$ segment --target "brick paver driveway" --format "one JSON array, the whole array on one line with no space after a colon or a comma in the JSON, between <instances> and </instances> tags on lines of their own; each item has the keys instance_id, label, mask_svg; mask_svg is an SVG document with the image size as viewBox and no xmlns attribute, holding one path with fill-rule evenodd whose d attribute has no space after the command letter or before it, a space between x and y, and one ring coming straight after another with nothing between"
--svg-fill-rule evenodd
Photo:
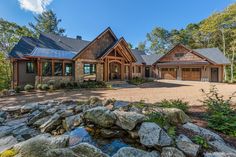
<instances>
[{"instance_id":1,"label":"brick paver driveway","mask_svg":"<svg viewBox=\"0 0 236 157\"><path fill-rule=\"evenodd\" d=\"M181 99L189 102L191 106L197 107L202 104L198 101L203 99L203 95L200 90L201 89L209 90L210 85L216 85L220 93L227 97L231 95L232 93L236 91L236 85L217 83L200 82L184 81L159 80L154 82L141 85L140 87L122 88L115 89L109 90L100 90L102 89L94 90L87 90L65 91L60 91L52 93L41 93L26 95L16 96L10 97L0 98L0 106L19 105L23 104L27 102L32 102L48 100L57 99L86 99L92 96L98 96L102 98L114 98L118 100L132 101L146 100L144 101L152 103L160 101L164 99ZM236 99L234 97L233 101L236 103Z\"/></svg>"}]
</instances>

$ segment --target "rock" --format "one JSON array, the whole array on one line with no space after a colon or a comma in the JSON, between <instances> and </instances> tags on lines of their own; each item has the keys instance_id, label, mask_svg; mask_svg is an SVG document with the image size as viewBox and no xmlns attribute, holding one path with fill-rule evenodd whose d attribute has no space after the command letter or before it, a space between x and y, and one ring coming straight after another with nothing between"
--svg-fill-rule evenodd
<instances>
[{"instance_id":1,"label":"rock","mask_svg":"<svg viewBox=\"0 0 236 157\"><path fill-rule=\"evenodd\" d=\"M150 147L159 146L164 147L162 146L167 146L171 145L173 141L172 140L165 131L156 124L157 123L143 122L138 132L138 134L140 138L140 143L146 146Z\"/></svg>"},{"instance_id":2,"label":"rock","mask_svg":"<svg viewBox=\"0 0 236 157\"><path fill-rule=\"evenodd\" d=\"M185 142L193 143L188 137L182 134L181 134L176 138L176 142L180 141Z\"/></svg>"},{"instance_id":3,"label":"rock","mask_svg":"<svg viewBox=\"0 0 236 157\"><path fill-rule=\"evenodd\" d=\"M138 149L131 147L124 147L120 149L119 149L117 153L112 156L113 157L160 157L160 154L157 152L156 151L148 152Z\"/></svg>"},{"instance_id":4,"label":"rock","mask_svg":"<svg viewBox=\"0 0 236 157\"><path fill-rule=\"evenodd\" d=\"M12 147L16 144L18 143L17 139L12 136L6 136L8 137L4 137L0 139L0 154L4 151L11 148Z\"/></svg>"},{"instance_id":5,"label":"rock","mask_svg":"<svg viewBox=\"0 0 236 157\"><path fill-rule=\"evenodd\" d=\"M94 146L87 143L81 143L79 144L72 147L71 146L71 150L73 150L73 152L79 156L86 157L109 157L108 155L104 153L99 149Z\"/></svg>"},{"instance_id":6,"label":"rock","mask_svg":"<svg viewBox=\"0 0 236 157\"><path fill-rule=\"evenodd\" d=\"M102 99L101 101L99 97L90 97L88 101L89 106L90 105L94 105L100 103L98 104L102 104Z\"/></svg>"},{"instance_id":7,"label":"rock","mask_svg":"<svg viewBox=\"0 0 236 157\"><path fill-rule=\"evenodd\" d=\"M192 123L187 123L183 125L183 128L190 130L201 136L205 137L208 141L215 141L213 140L223 141L223 140L218 134L214 133L211 131L204 128L198 126Z\"/></svg>"},{"instance_id":8,"label":"rock","mask_svg":"<svg viewBox=\"0 0 236 157\"><path fill-rule=\"evenodd\" d=\"M128 131L128 132L131 137L131 138L135 139L139 138L138 132L136 130L134 131Z\"/></svg>"},{"instance_id":9,"label":"rock","mask_svg":"<svg viewBox=\"0 0 236 157\"><path fill-rule=\"evenodd\" d=\"M59 149L54 149L50 150L47 152L47 156L45 157L78 157L71 149L67 148L61 148Z\"/></svg>"},{"instance_id":10,"label":"rock","mask_svg":"<svg viewBox=\"0 0 236 157\"><path fill-rule=\"evenodd\" d=\"M60 114L59 116L56 112L50 119L40 126L41 132L50 132L52 130L61 123L60 116Z\"/></svg>"},{"instance_id":11,"label":"rock","mask_svg":"<svg viewBox=\"0 0 236 157\"><path fill-rule=\"evenodd\" d=\"M107 138L115 137L115 136L119 135L119 131L115 130L103 129L101 129L100 132L102 137Z\"/></svg>"},{"instance_id":12,"label":"rock","mask_svg":"<svg viewBox=\"0 0 236 157\"><path fill-rule=\"evenodd\" d=\"M35 123L34 121L33 126L38 127L39 127L46 122L47 122L50 117L51 116L47 116L45 117L44 117L40 119L38 119Z\"/></svg>"},{"instance_id":13,"label":"rock","mask_svg":"<svg viewBox=\"0 0 236 157\"><path fill-rule=\"evenodd\" d=\"M30 103L26 104L25 105L21 107L21 113L26 113L31 112L37 110L39 106L38 102L34 103Z\"/></svg>"},{"instance_id":14,"label":"rock","mask_svg":"<svg viewBox=\"0 0 236 157\"><path fill-rule=\"evenodd\" d=\"M183 152L188 156L192 157L196 157L197 156L200 149L200 146L191 142L182 141L178 141L176 144L178 149L179 149Z\"/></svg>"},{"instance_id":15,"label":"rock","mask_svg":"<svg viewBox=\"0 0 236 157\"><path fill-rule=\"evenodd\" d=\"M3 123L4 123L5 119L0 117L0 124Z\"/></svg>"},{"instance_id":16,"label":"rock","mask_svg":"<svg viewBox=\"0 0 236 157\"><path fill-rule=\"evenodd\" d=\"M0 118L6 119L7 117L7 113L4 111L0 111Z\"/></svg>"},{"instance_id":17,"label":"rock","mask_svg":"<svg viewBox=\"0 0 236 157\"><path fill-rule=\"evenodd\" d=\"M65 118L65 120L63 120L63 128L68 131L72 129L77 126L78 126L83 122L81 116L81 114L77 114L77 115L70 116Z\"/></svg>"},{"instance_id":18,"label":"rock","mask_svg":"<svg viewBox=\"0 0 236 157\"><path fill-rule=\"evenodd\" d=\"M32 119L31 117L28 123L30 125L31 125L40 119L48 115L47 113L43 111L41 112L37 110L38 111L33 112L32 115Z\"/></svg>"},{"instance_id":19,"label":"rock","mask_svg":"<svg viewBox=\"0 0 236 157\"><path fill-rule=\"evenodd\" d=\"M215 152L211 153L206 153L205 152L204 157L236 157L236 154L234 153L219 152L218 152Z\"/></svg>"},{"instance_id":20,"label":"rock","mask_svg":"<svg viewBox=\"0 0 236 157\"><path fill-rule=\"evenodd\" d=\"M133 112L127 112L114 110L116 111L112 112L116 115L116 125L120 126L122 129L129 130L133 130L138 123L140 123L144 121L145 117L144 115Z\"/></svg>"},{"instance_id":21,"label":"rock","mask_svg":"<svg viewBox=\"0 0 236 157\"><path fill-rule=\"evenodd\" d=\"M102 127L110 127L114 125L115 123L116 118L115 114L106 108L104 107L97 107L90 109L85 112L83 116L86 121L89 121Z\"/></svg>"},{"instance_id":22,"label":"rock","mask_svg":"<svg viewBox=\"0 0 236 157\"><path fill-rule=\"evenodd\" d=\"M232 153L236 154L236 149L233 148L227 145L225 142L221 141L215 141L217 140L208 142L210 146L216 149L217 151L222 152Z\"/></svg>"},{"instance_id":23,"label":"rock","mask_svg":"<svg viewBox=\"0 0 236 157\"><path fill-rule=\"evenodd\" d=\"M162 150L161 157L185 157L185 155L179 150L173 147L164 147Z\"/></svg>"},{"instance_id":24,"label":"rock","mask_svg":"<svg viewBox=\"0 0 236 157\"><path fill-rule=\"evenodd\" d=\"M114 110L117 109L128 106L129 104L129 102L123 101L115 101L114 105L113 103L113 108Z\"/></svg>"},{"instance_id":25,"label":"rock","mask_svg":"<svg viewBox=\"0 0 236 157\"><path fill-rule=\"evenodd\" d=\"M78 102L76 100L70 99L65 99L67 100L63 100L57 104L60 106L63 105L68 106L73 105L77 105Z\"/></svg>"},{"instance_id":26,"label":"rock","mask_svg":"<svg viewBox=\"0 0 236 157\"><path fill-rule=\"evenodd\" d=\"M21 139L26 140L31 138L39 134L39 132L33 129L28 127L29 126L23 125L22 126L18 128L13 131L12 132L12 136L13 134L16 138L17 136L17 139Z\"/></svg>"},{"instance_id":27,"label":"rock","mask_svg":"<svg viewBox=\"0 0 236 157\"><path fill-rule=\"evenodd\" d=\"M11 134L11 133L14 129L12 127L8 126L0 126L0 138L1 138L10 134Z\"/></svg>"},{"instance_id":28,"label":"rock","mask_svg":"<svg viewBox=\"0 0 236 157\"><path fill-rule=\"evenodd\" d=\"M62 135L58 136L50 138L52 140L50 142L52 143L50 144L56 146L60 148L64 148L68 146L69 145L69 141L70 137L67 135Z\"/></svg>"},{"instance_id":29,"label":"rock","mask_svg":"<svg viewBox=\"0 0 236 157\"><path fill-rule=\"evenodd\" d=\"M73 110L69 109L68 111L68 109L63 111L62 109L62 112L60 116L63 118L67 117L72 116L74 115Z\"/></svg>"},{"instance_id":30,"label":"rock","mask_svg":"<svg viewBox=\"0 0 236 157\"><path fill-rule=\"evenodd\" d=\"M4 107L3 106L2 111L13 113L20 113L21 107L22 106L18 105L16 106L10 106Z\"/></svg>"}]
</instances>

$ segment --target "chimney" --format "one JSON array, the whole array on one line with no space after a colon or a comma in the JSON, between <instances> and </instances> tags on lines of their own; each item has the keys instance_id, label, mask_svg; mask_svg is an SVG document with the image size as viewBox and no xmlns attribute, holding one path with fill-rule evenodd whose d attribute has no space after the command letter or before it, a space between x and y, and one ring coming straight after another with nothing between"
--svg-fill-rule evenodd
<instances>
[{"instance_id":1,"label":"chimney","mask_svg":"<svg viewBox=\"0 0 236 157\"><path fill-rule=\"evenodd\" d=\"M76 38L78 40L82 40L82 36L77 35Z\"/></svg>"}]
</instances>

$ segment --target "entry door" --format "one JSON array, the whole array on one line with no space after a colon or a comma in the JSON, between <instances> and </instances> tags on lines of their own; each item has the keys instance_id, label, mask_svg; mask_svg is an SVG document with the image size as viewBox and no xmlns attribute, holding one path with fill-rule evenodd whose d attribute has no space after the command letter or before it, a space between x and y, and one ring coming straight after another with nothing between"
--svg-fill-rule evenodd
<instances>
[{"instance_id":1,"label":"entry door","mask_svg":"<svg viewBox=\"0 0 236 157\"><path fill-rule=\"evenodd\" d=\"M219 76L218 73L219 75L219 71L218 68L211 68L211 81L214 82L219 82L218 76Z\"/></svg>"},{"instance_id":2,"label":"entry door","mask_svg":"<svg viewBox=\"0 0 236 157\"><path fill-rule=\"evenodd\" d=\"M147 67L145 69L145 77L150 77L150 69L151 68Z\"/></svg>"}]
</instances>

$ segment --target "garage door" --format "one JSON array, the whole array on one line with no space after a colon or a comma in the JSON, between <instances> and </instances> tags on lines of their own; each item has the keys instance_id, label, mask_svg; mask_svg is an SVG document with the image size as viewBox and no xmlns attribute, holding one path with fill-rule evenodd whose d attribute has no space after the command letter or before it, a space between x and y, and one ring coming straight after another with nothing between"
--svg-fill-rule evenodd
<instances>
[{"instance_id":1,"label":"garage door","mask_svg":"<svg viewBox=\"0 0 236 157\"><path fill-rule=\"evenodd\" d=\"M176 68L162 68L161 71L161 78L163 79L176 80L177 76L177 72Z\"/></svg>"},{"instance_id":2,"label":"garage door","mask_svg":"<svg viewBox=\"0 0 236 157\"><path fill-rule=\"evenodd\" d=\"M201 69L199 68L182 68L182 80L198 81L202 80L201 79Z\"/></svg>"}]
</instances>

